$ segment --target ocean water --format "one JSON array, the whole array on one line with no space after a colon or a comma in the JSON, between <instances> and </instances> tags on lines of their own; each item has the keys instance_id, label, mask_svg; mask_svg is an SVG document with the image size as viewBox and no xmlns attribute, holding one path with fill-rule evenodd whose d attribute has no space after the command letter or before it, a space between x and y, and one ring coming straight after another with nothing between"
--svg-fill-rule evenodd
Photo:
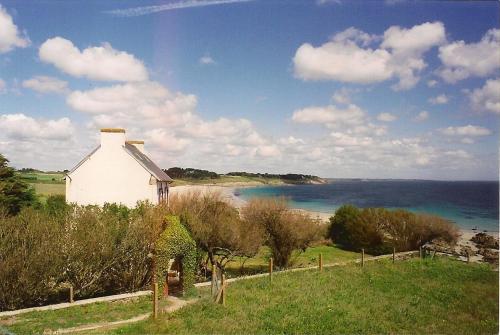
<instances>
[{"instance_id":1,"label":"ocean water","mask_svg":"<svg viewBox=\"0 0 500 335\"><path fill-rule=\"evenodd\" d=\"M235 193L245 201L253 197L270 196L285 196L290 202L290 207L333 214L336 209L345 204L350 204L360 207L383 207L391 209L405 209L418 213L427 213L441 216L454 222L463 229L471 229L475 227L481 230L499 232L499 184L495 181L434 181L412 180L333 180L329 183L320 185L270 186L237 189Z\"/></svg>"}]
</instances>

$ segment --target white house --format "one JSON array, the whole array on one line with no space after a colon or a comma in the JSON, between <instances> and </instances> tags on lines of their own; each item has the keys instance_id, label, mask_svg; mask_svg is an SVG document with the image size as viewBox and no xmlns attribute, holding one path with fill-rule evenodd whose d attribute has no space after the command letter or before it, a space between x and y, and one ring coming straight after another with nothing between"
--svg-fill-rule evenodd
<instances>
[{"instance_id":1,"label":"white house","mask_svg":"<svg viewBox=\"0 0 500 335\"><path fill-rule=\"evenodd\" d=\"M101 130L101 138L100 145L74 167L66 176L66 202L71 203L76 203L80 205L112 203L119 203L131 207L135 206L138 201L147 200L155 204L168 200L169 185L173 180L152 161L144 152L144 141L126 141L125 130L117 128L106 128Z\"/></svg>"}]
</instances>

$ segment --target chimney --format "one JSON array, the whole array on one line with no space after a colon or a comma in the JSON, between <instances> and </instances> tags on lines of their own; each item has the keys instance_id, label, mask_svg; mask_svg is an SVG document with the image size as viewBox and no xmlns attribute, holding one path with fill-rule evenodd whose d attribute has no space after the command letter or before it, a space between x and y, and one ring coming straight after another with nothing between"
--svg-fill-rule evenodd
<instances>
[{"instance_id":1,"label":"chimney","mask_svg":"<svg viewBox=\"0 0 500 335\"><path fill-rule=\"evenodd\" d=\"M140 140L129 140L131 141L126 141L127 144L130 144L134 146L142 153L144 153L144 141Z\"/></svg>"},{"instance_id":2,"label":"chimney","mask_svg":"<svg viewBox=\"0 0 500 335\"><path fill-rule=\"evenodd\" d=\"M101 148L105 150L121 147L125 145L125 129L119 128L101 128Z\"/></svg>"}]
</instances>

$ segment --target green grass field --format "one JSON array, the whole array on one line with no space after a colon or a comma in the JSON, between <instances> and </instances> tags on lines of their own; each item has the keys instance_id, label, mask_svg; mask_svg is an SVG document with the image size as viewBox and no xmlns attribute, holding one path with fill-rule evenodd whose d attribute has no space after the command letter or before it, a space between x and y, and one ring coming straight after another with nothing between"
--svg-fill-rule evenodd
<instances>
[{"instance_id":1,"label":"green grass field","mask_svg":"<svg viewBox=\"0 0 500 335\"><path fill-rule=\"evenodd\" d=\"M148 320L116 329L107 333L120 334L309 334L355 333L370 334L388 333L425 334L496 334L498 330L498 273L486 265L468 264L446 259L426 260L422 265L418 259L397 262L394 266L389 260L370 263L362 269L358 264L327 269L322 272L312 271L275 275L272 284L265 278L235 282L228 287L226 306L212 304L205 290L201 301L156 321Z\"/></svg>"},{"instance_id":2,"label":"green grass field","mask_svg":"<svg viewBox=\"0 0 500 335\"><path fill-rule=\"evenodd\" d=\"M283 181L277 178L265 178L255 177L233 176L221 176L220 178L214 179L176 179L172 185L172 186L191 185L216 184L239 183L244 183L267 184L274 185L283 184Z\"/></svg>"},{"instance_id":3,"label":"green grass field","mask_svg":"<svg viewBox=\"0 0 500 335\"><path fill-rule=\"evenodd\" d=\"M38 334L63 328L68 328L93 323L108 322L127 319L150 312L152 303L150 295L136 298L111 302L104 302L49 311L40 311L27 313L12 317L0 319L0 326L6 327L10 331L16 334Z\"/></svg>"},{"instance_id":4,"label":"green grass field","mask_svg":"<svg viewBox=\"0 0 500 335\"><path fill-rule=\"evenodd\" d=\"M360 254L345 250L332 246L317 246L313 247L307 248L305 252L294 252L291 263L291 267L301 267L314 266L318 265L319 256L320 252L323 256L323 260L324 264L347 261L360 258ZM260 273L268 271L269 258L271 257L271 253L269 247L262 247L259 252L255 257L247 259L245 258L236 258L227 264L227 272L229 277Z\"/></svg>"},{"instance_id":5,"label":"green grass field","mask_svg":"<svg viewBox=\"0 0 500 335\"><path fill-rule=\"evenodd\" d=\"M498 329L498 272L491 269L488 265L468 264L444 258L423 260L415 259L393 263L387 260L367 263L364 268L354 264L325 269L321 272L314 270L300 272L275 274L272 284L266 277L234 282L228 287L226 306L211 303L208 287L199 290L200 301L168 315L161 315L157 321L151 319L113 329L107 328L105 334L313 334L352 333L375 334L383 333L412 334L496 334ZM62 310L31 313L8 319L0 320L0 326L18 334L31 334L79 325L130 318L151 311L150 297L142 297L135 300L124 302L101 303ZM102 330L93 333L101 334Z\"/></svg>"}]
</instances>

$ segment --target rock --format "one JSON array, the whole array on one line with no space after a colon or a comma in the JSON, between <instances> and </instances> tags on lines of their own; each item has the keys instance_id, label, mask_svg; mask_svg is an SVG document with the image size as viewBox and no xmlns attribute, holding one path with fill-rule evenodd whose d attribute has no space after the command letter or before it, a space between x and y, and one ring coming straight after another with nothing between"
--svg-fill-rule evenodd
<instances>
[{"instance_id":1,"label":"rock","mask_svg":"<svg viewBox=\"0 0 500 335\"><path fill-rule=\"evenodd\" d=\"M480 248L484 248L499 249L499 243L498 239L492 236L482 232L475 234L471 239L471 241L475 243Z\"/></svg>"}]
</instances>

